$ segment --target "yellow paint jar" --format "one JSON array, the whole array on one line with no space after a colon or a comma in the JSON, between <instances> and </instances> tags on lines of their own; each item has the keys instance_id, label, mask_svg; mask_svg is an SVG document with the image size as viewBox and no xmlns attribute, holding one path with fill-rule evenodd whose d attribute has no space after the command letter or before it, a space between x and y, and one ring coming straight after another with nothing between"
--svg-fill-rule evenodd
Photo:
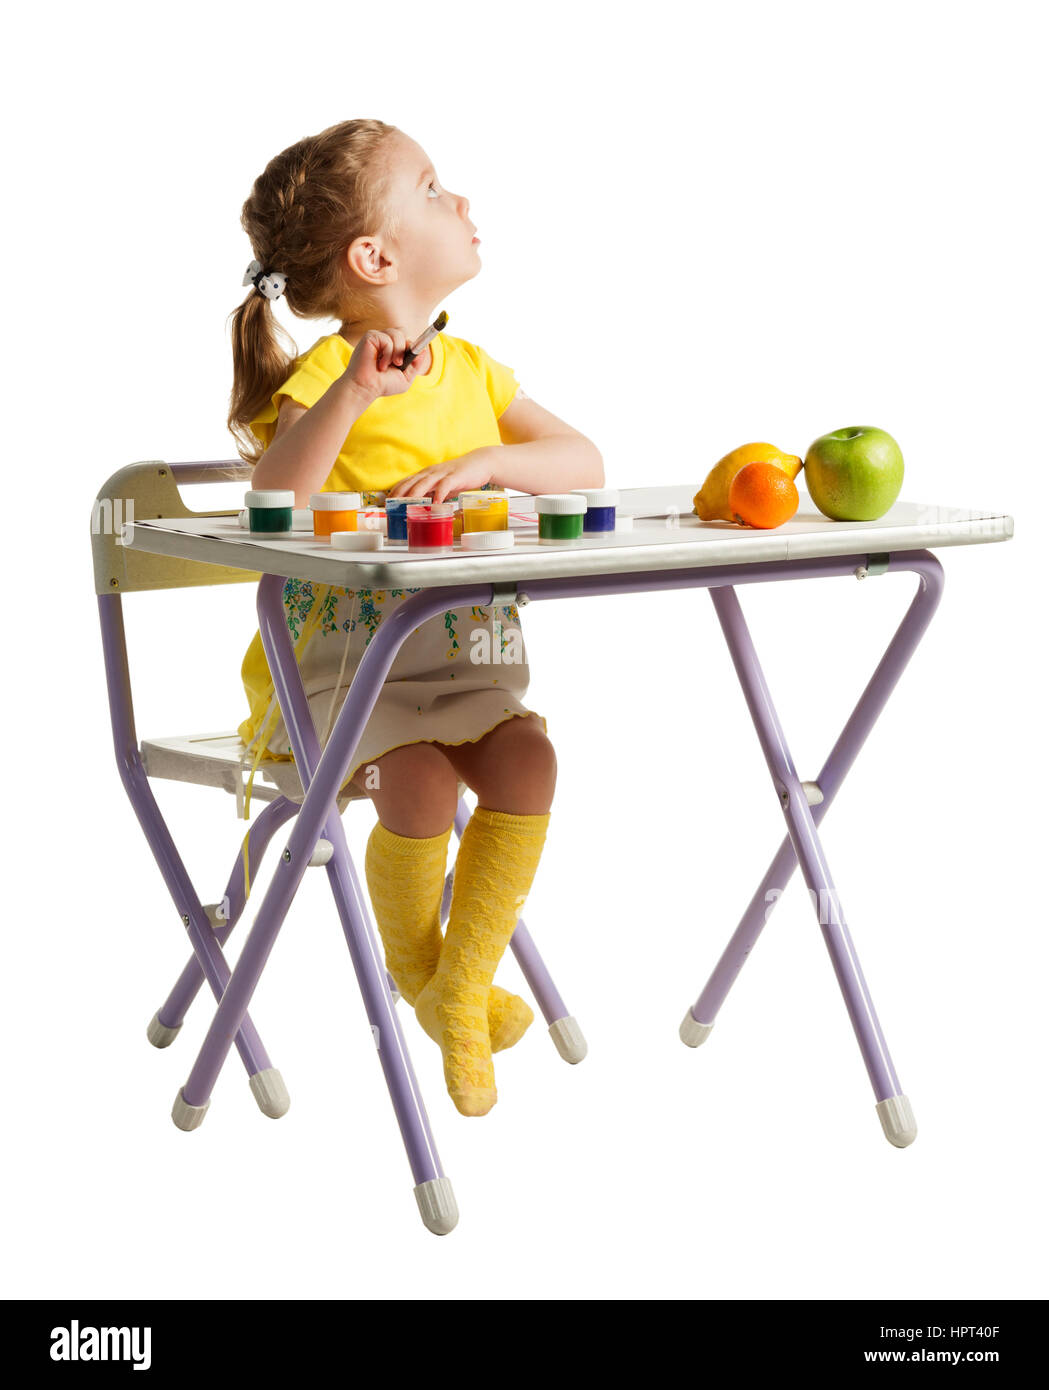
<instances>
[{"instance_id":1,"label":"yellow paint jar","mask_svg":"<svg viewBox=\"0 0 1049 1390\"><path fill-rule=\"evenodd\" d=\"M491 489L466 490L459 494L462 511L462 531L469 532L508 529L508 496L504 491Z\"/></svg>"},{"instance_id":2,"label":"yellow paint jar","mask_svg":"<svg viewBox=\"0 0 1049 1390\"><path fill-rule=\"evenodd\" d=\"M320 538L329 538L333 532L357 531L357 512L361 505L361 497L359 492L326 492L310 495L310 507L313 518L314 536Z\"/></svg>"}]
</instances>

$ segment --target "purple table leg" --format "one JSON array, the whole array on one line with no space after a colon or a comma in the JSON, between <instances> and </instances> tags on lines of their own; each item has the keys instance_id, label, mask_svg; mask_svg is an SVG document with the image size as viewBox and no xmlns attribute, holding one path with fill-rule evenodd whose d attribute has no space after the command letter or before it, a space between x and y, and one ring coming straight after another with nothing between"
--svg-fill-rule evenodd
<instances>
[{"instance_id":1,"label":"purple table leg","mask_svg":"<svg viewBox=\"0 0 1049 1390\"><path fill-rule=\"evenodd\" d=\"M120 594L105 594L97 596L115 752L124 787L191 941L202 972L217 1000L221 997L231 974L210 922L195 891L151 791L138 747ZM281 1112L283 1086L250 1019L245 1014L237 1021L236 1046L247 1071L254 1096L265 1113L275 1116Z\"/></svg>"},{"instance_id":2,"label":"purple table leg","mask_svg":"<svg viewBox=\"0 0 1049 1390\"><path fill-rule=\"evenodd\" d=\"M288 633L282 599L285 579L267 575L259 583L258 610L262 641L306 793L287 844L193 1068L177 1103L204 1112L235 1031L239 1026L319 837L327 839L334 848L327 870L416 1185L415 1193L425 1225L440 1235L453 1228L458 1216L449 1181L444 1177L393 1006L385 972L345 841L336 798L352 769L352 759L379 692L405 638L422 622L458 603L482 606L491 602L492 585L446 586L412 595L383 621L365 652L322 755Z\"/></svg>"},{"instance_id":3,"label":"purple table leg","mask_svg":"<svg viewBox=\"0 0 1049 1390\"><path fill-rule=\"evenodd\" d=\"M902 1094L854 948L816 830L920 640L938 604L943 584L943 568L930 552L904 552L890 557L888 570L914 570L922 578L919 591L816 781L823 798L813 810L795 769L733 588L711 588L711 596L787 821L788 832L702 994L683 1020L682 1039L694 1047L706 1039L722 1002L798 861L815 905L831 959L875 1094L885 1136L898 1147L906 1147L917 1134L908 1099Z\"/></svg>"}]
</instances>

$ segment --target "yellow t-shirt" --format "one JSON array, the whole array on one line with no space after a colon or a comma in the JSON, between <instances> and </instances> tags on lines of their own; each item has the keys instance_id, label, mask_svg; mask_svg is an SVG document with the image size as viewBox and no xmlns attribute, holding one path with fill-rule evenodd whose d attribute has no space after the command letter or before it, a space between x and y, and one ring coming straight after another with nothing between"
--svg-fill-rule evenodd
<instances>
[{"instance_id":1,"label":"yellow t-shirt","mask_svg":"<svg viewBox=\"0 0 1049 1390\"><path fill-rule=\"evenodd\" d=\"M322 491L388 489L401 479L484 446L501 444L497 420L515 396L519 385L511 369L494 360L478 346L442 333L430 341L433 362L427 374L417 376L406 393L376 399L352 425ZM354 348L338 333L325 336L295 361L291 375L273 396L271 402L251 423L251 429L267 447L275 431L281 395L289 397L305 407L312 407L347 367Z\"/></svg>"},{"instance_id":2,"label":"yellow t-shirt","mask_svg":"<svg viewBox=\"0 0 1049 1390\"><path fill-rule=\"evenodd\" d=\"M434 362L427 374L416 376L407 392L374 400L353 424L321 491L387 490L404 478L484 446L501 444L497 420L515 396L519 385L512 369L494 360L477 345L440 333L430 343ZM294 361L292 373L249 427L266 447L273 439L281 396L287 395L305 407L312 407L346 368L354 348L338 333L323 337ZM251 714L238 728L243 743L250 744L258 731L274 689L258 631L242 661L242 678Z\"/></svg>"}]
</instances>

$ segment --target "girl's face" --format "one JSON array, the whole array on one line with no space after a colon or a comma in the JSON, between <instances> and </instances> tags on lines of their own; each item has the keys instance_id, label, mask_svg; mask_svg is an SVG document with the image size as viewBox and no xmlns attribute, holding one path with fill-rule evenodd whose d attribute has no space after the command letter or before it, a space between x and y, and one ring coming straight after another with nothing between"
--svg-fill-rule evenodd
<instances>
[{"instance_id":1,"label":"girl's face","mask_svg":"<svg viewBox=\"0 0 1049 1390\"><path fill-rule=\"evenodd\" d=\"M443 188L427 155L418 144L400 132L391 136L389 197L399 228L393 248L400 283L435 301L478 273L481 266L475 227L469 217L469 200Z\"/></svg>"}]
</instances>

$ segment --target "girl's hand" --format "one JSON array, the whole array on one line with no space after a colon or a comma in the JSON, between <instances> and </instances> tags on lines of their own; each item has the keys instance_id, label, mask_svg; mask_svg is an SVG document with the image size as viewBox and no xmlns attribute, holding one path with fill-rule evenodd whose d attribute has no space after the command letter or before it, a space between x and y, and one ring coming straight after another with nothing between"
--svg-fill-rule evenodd
<instances>
[{"instance_id":1,"label":"girl's hand","mask_svg":"<svg viewBox=\"0 0 1049 1390\"><path fill-rule=\"evenodd\" d=\"M432 495L435 503L439 503L463 490L478 489L493 480L495 460L493 447L484 446L440 465L433 466L399 481L386 495L394 497L403 496L419 497Z\"/></svg>"},{"instance_id":2,"label":"girl's hand","mask_svg":"<svg viewBox=\"0 0 1049 1390\"><path fill-rule=\"evenodd\" d=\"M341 379L374 399L406 392L417 374L428 371L432 358L429 344L403 371L395 364L402 362L407 344L406 333L395 327L389 334L370 329L358 342Z\"/></svg>"}]
</instances>

